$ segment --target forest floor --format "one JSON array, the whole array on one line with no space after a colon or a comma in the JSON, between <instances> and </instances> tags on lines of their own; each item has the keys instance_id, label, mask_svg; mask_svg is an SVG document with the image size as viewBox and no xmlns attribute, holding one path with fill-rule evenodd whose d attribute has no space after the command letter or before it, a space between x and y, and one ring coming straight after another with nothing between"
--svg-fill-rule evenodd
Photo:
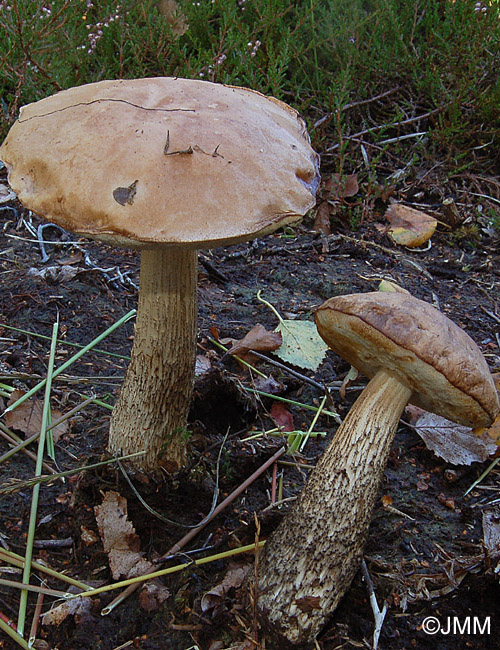
<instances>
[{"instance_id":1,"label":"forest floor","mask_svg":"<svg viewBox=\"0 0 500 650\"><path fill-rule=\"evenodd\" d=\"M187 470L158 482L134 482L134 491L114 464L88 470L81 467L105 459L109 410L94 404L74 416L54 447L56 460L47 463L61 471L77 469L69 478L41 485L33 558L93 586L113 581L94 512L111 491L125 499L141 551L149 560L162 555L210 510L217 479L221 501L278 450L287 437L251 437L276 426L270 414L275 400L250 393L258 377L211 343L213 337L241 339L257 322L274 330L277 316L257 298L257 291L286 318L309 319L313 308L334 295L376 290L381 279L391 280L423 300L432 303L468 332L484 353L493 373L500 370L500 233L482 218L484 204L500 212L499 182L464 176L443 188L443 179L429 169L420 172L393 191L393 198L438 216L443 195L453 195L466 222L453 230L440 223L429 244L412 251L389 240L383 215L389 200L375 199L356 226L332 214L330 236L315 232L311 218L293 229L246 244L202 253L199 276L199 353L207 366L197 379L190 419L190 458ZM500 590L491 538L498 534L496 500L500 487L500 472L495 468L465 497L465 492L494 459L455 466L432 453L405 415L398 430L372 520L365 556L380 607L389 605L378 644L381 650L498 648ZM58 314L61 340L85 345L136 306L138 275L138 254L85 240L67 241L57 228L44 228L43 239L62 243L46 245L48 259L43 263L38 242L27 226L42 223L14 201L0 205L0 324L19 329L0 328L0 383L24 390L46 375L50 342L19 330L50 336ZM253 570L253 553L199 565L187 564L182 571L160 578L156 595L138 590L104 617L100 613L118 593L113 591L87 599L87 605L55 624L39 625L37 647L63 650L164 649L173 650L265 647L265 637L255 622L244 575ZM255 542L257 520L262 540L272 532L304 485L308 473L339 426L333 417L320 416L315 430L326 431L326 438L311 438L301 457L283 457L277 467L284 504L272 506L272 470L264 473L182 550L205 549L170 561L171 566ZM127 360L91 351L54 382L51 406L64 414L91 394L111 404L120 387ZM33 489L21 482L34 474L34 461L18 452L0 467L0 546L24 554ZM374 622L366 585L359 574L318 640L320 650L371 647ZM331 387L335 408L342 418L366 382L362 377L352 381L343 399L338 390L350 367L331 352L317 372L294 369ZM280 396L317 408L324 393L305 381L261 359L257 366ZM97 346L120 355L129 355L134 328L131 320ZM3 586L0 590L0 612L16 621L20 590ZM316 412L289 403L284 410L296 429L307 431ZM146 510L137 497L137 491L152 508L182 525L165 523ZM4 579L21 581L21 572L2 561L0 571ZM422 624L431 615L444 627L436 634L426 634ZM61 343L56 353L56 366L68 359L75 350ZM19 647L0 631L0 649ZM60 581L48 576L47 587L65 591ZM57 599L46 594L41 608L45 613ZM29 595L28 620L32 619L37 595ZM465 625L471 626L446 632L449 621ZM340 200L344 207L362 200L357 196ZM21 437L29 426L17 421L16 431ZM34 272L55 267L45 278ZM85 266L86 253L97 268ZM122 283L113 267L126 274ZM0 455L10 448L1 440Z\"/></svg>"}]
</instances>

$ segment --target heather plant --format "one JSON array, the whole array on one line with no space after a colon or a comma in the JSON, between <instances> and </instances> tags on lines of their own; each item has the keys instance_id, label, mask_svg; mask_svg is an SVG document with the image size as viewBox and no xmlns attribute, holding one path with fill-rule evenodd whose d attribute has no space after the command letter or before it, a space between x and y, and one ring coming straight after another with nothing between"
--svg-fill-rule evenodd
<instances>
[{"instance_id":1,"label":"heather plant","mask_svg":"<svg viewBox=\"0 0 500 650\"><path fill-rule=\"evenodd\" d=\"M429 135L425 145L452 150L498 142L500 93L500 25L498 0L478 2L469 0L241 0L45 0L0 0L0 136L5 134L20 106L64 88L107 78L126 78L163 75L188 77L247 86L288 101L307 116L317 148L326 149L326 156L352 155L352 133L365 132L376 142L424 128ZM394 93L383 102L359 103L392 89ZM420 115L428 116L423 122L410 122Z\"/></svg>"}]
</instances>

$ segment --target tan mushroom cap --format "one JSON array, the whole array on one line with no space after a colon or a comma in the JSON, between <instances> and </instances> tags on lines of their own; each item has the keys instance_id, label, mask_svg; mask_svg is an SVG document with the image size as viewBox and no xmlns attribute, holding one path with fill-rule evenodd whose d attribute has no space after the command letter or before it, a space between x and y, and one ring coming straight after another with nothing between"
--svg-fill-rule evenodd
<instances>
[{"instance_id":1,"label":"tan mushroom cap","mask_svg":"<svg viewBox=\"0 0 500 650\"><path fill-rule=\"evenodd\" d=\"M280 226L297 221L314 205L318 181L318 157L311 147L303 122L295 110L284 103L251 90L202 81L175 78L106 81L75 87L24 107L0 149L0 157L9 170L9 182L23 204L38 214L76 233L140 248L149 244L181 244L197 248L233 243L271 232Z\"/></svg>"},{"instance_id":2,"label":"tan mushroom cap","mask_svg":"<svg viewBox=\"0 0 500 650\"><path fill-rule=\"evenodd\" d=\"M428 303L402 293L372 292L340 296L328 300L315 311L315 320L319 333L331 349L370 379L380 369L386 369L412 389L411 403L468 427L489 426L499 411L499 399L492 377L482 353L472 339L458 326Z\"/></svg>"}]
</instances>

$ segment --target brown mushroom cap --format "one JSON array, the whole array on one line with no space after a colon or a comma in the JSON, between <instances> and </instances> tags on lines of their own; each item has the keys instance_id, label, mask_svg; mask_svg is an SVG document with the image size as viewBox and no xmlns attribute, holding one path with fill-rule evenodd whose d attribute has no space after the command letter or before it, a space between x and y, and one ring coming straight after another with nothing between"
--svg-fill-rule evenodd
<instances>
[{"instance_id":1,"label":"brown mushroom cap","mask_svg":"<svg viewBox=\"0 0 500 650\"><path fill-rule=\"evenodd\" d=\"M0 156L9 170L9 182L22 203L38 214L74 232L128 246L142 247L151 244L179 244L197 248L233 243L271 232L280 226L297 221L315 202L315 193L318 182L318 156L311 148L303 121L294 110L284 103L251 90L201 81L176 78L106 81L75 87L24 107L1 148Z\"/></svg>"},{"instance_id":2,"label":"brown mushroom cap","mask_svg":"<svg viewBox=\"0 0 500 650\"><path fill-rule=\"evenodd\" d=\"M315 320L320 335L333 350L370 379L381 369L386 369L411 388L413 392L410 402L444 417L469 427L489 426L499 411L499 399L493 380L483 355L472 339L458 326L428 303L402 293L373 292L369 293L340 296L328 300L315 311Z\"/></svg>"}]
</instances>

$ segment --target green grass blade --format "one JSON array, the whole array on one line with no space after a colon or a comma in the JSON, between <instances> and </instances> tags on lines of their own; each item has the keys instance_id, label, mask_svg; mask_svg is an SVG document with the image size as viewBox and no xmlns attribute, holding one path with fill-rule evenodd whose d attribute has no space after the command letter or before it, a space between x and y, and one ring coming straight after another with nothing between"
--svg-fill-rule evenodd
<instances>
[{"instance_id":1,"label":"green grass blade","mask_svg":"<svg viewBox=\"0 0 500 650\"><path fill-rule=\"evenodd\" d=\"M111 334L112 332L132 318L136 314L136 310L132 310L124 316L106 330L69 359L53 372L52 379L53 379L63 372L90 350L92 349L105 338ZM33 395L39 390L45 386L47 380L45 378L35 386L13 404L6 408L2 415L4 415L8 412L13 410Z\"/></svg>"},{"instance_id":2,"label":"green grass blade","mask_svg":"<svg viewBox=\"0 0 500 650\"><path fill-rule=\"evenodd\" d=\"M57 345L57 337L59 326L59 318L53 326L52 336L45 387L45 392L41 427L35 472L35 476L38 477L42 475L42 467L50 410L50 396L54 371L55 357ZM32 556L35 533L40 487L40 483L36 483L33 490L27 540L26 544L25 563L23 573L23 583L28 584L30 580ZM24 588L21 592L18 621L18 632L23 636L26 617L26 613L28 596L28 590Z\"/></svg>"}]
</instances>

